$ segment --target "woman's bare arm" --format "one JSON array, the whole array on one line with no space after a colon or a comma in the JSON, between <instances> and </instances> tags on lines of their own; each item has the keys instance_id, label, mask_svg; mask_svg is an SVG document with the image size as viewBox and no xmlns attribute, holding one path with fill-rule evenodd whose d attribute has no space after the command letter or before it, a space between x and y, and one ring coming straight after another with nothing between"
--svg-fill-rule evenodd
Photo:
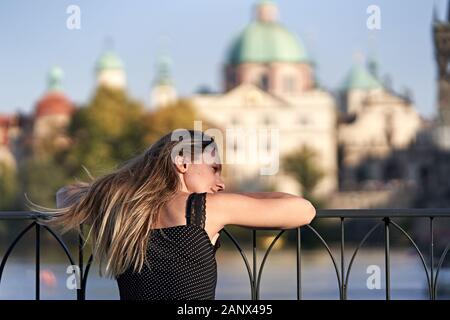
<instances>
[{"instance_id":1,"label":"woman's bare arm","mask_svg":"<svg viewBox=\"0 0 450 320\"><path fill-rule=\"evenodd\" d=\"M208 219L215 221L213 223L222 227L229 224L236 225L258 229L287 229L296 228L311 223L317 213L310 201L298 196L284 194L279 197L267 197L267 195L262 194L250 196L243 193L231 193L220 192L213 194L207 194L206 208Z\"/></svg>"},{"instance_id":2,"label":"woman's bare arm","mask_svg":"<svg viewBox=\"0 0 450 320\"><path fill-rule=\"evenodd\" d=\"M283 198L287 198L298 197L298 196L291 194L283 192L237 192L235 193L258 199L263 199L278 198L276 199ZM226 192L221 192L224 193L228 193Z\"/></svg>"}]
</instances>

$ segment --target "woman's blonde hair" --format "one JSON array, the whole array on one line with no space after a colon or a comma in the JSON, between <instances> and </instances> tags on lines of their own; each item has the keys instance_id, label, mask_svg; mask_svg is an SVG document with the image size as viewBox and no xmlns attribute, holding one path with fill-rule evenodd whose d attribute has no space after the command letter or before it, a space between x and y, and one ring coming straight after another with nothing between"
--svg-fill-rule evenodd
<instances>
[{"instance_id":1,"label":"woman's blonde hair","mask_svg":"<svg viewBox=\"0 0 450 320\"><path fill-rule=\"evenodd\" d=\"M88 241L91 234L94 259L98 259L100 266L100 275L102 275L102 262L106 261L105 275L116 277L132 266L134 272L140 272L146 260L147 247L151 236L151 229L155 227L159 217L161 208L180 190L181 184L173 161L176 154L183 156L189 161L195 161L208 145L212 144L209 148L216 148L215 140L201 131L179 129L171 132L162 137L141 154L124 163L113 172L92 180L90 183L79 183L74 194L69 196L76 201L67 200L70 204L57 209L42 207L31 202L31 209L42 213L38 223L60 226L62 234L74 229L81 233L81 224L90 226L89 231L84 241Z\"/></svg>"}]
</instances>

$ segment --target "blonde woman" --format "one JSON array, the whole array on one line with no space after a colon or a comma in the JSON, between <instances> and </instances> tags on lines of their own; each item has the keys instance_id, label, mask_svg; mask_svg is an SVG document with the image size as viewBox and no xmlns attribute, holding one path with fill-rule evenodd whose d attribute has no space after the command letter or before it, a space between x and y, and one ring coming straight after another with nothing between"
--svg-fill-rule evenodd
<instances>
[{"instance_id":1,"label":"blonde woman","mask_svg":"<svg viewBox=\"0 0 450 320\"><path fill-rule=\"evenodd\" d=\"M214 299L217 279L216 251L220 244L218 237L222 229L229 224L251 228L291 229L310 223L315 216L315 209L308 200L294 195L278 192L225 192L225 185L221 176L221 166L216 144L213 139L200 131L185 130L191 139L183 139L183 149L179 152L180 139L173 139L175 131L163 136L143 153L127 162L110 174L95 179L90 183L80 182L60 189L57 195L57 209L44 213L41 223L61 226L63 233L72 229L79 230L80 223L89 226L88 238L92 238L94 258L99 260L101 270L104 262L107 275L117 280L121 299Z\"/></svg>"}]
</instances>

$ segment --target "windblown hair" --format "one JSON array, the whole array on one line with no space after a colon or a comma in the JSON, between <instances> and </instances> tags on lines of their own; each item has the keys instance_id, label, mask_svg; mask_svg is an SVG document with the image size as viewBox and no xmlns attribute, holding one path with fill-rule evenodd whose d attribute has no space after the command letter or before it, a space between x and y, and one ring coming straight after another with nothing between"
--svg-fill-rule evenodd
<instances>
[{"instance_id":1,"label":"windblown hair","mask_svg":"<svg viewBox=\"0 0 450 320\"><path fill-rule=\"evenodd\" d=\"M76 230L81 234L81 225L89 225L89 231L84 241L88 241L91 235L94 259L98 260L100 267L100 273L102 277L102 263L106 262L105 274L110 277L116 277L132 266L134 272L140 272L146 260L147 247L152 234L152 230L157 224L161 210L175 195L181 189L181 183L177 174L174 159L176 154L184 157L186 161L195 162L206 148L215 148L216 144L213 138L200 131L179 129L169 133L162 137L141 154L124 163L113 172L95 179L91 176L91 183L83 182L74 184L74 192L66 202L70 204L56 209L44 207L31 203L31 209L41 213L38 223L60 226L63 234L70 230Z\"/></svg>"}]
</instances>

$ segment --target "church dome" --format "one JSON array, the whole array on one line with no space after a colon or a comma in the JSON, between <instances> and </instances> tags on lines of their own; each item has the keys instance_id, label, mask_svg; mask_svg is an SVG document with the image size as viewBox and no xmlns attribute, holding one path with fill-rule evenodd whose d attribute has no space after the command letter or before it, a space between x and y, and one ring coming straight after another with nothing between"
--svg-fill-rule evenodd
<instances>
[{"instance_id":1,"label":"church dome","mask_svg":"<svg viewBox=\"0 0 450 320\"><path fill-rule=\"evenodd\" d=\"M55 115L59 114L70 115L76 110L73 104L66 96L63 91L61 82L63 78L63 70L58 67L52 67L49 72L47 77L48 85L48 89L44 96L39 100L36 106L35 113L36 118L44 116Z\"/></svg>"},{"instance_id":2,"label":"church dome","mask_svg":"<svg viewBox=\"0 0 450 320\"><path fill-rule=\"evenodd\" d=\"M351 69L341 85L341 89L346 91L355 90L368 90L382 88L382 84L366 69L364 65L359 64L355 64Z\"/></svg>"},{"instance_id":3,"label":"church dome","mask_svg":"<svg viewBox=\"0 0 450 320\"><path fill-rule=\"evenodd\" d=\"M264 0L259 2L256 6L256 11L257 19L249 24L233 41L228 53L227 60L228 64L238 64L248 62L264 63L271 62L291 62L295 63L302 62L310 62L305 49L298 38L284 27L277 21L277 6L271 1Z\"/></svg>"},{"instance_id":4,"label":"church dome","mask_svg":"<svg viewBox=\"0 0 450 320\"><path fill-rule=\"evenodd\" d=\"M98 71L108 70L115 69L121 69L123 68L123 64L121 60L115 53L111 51L108 51L101 55L101 56L97 62L96 69Z\"/></svg>"},{"instance_id":5,"label":"church dome","mask_svg":"<svg viewBox=\"0 0 450 320\"><path fill-rule=\"evenodd\" d=\"M75 108L71 101L63 94L58 92L51 92L47 94L38 102L35 113L35 117L38 118L43 116L58 115L71 115L75 110Z\"/></svg>"}]
</instances>

